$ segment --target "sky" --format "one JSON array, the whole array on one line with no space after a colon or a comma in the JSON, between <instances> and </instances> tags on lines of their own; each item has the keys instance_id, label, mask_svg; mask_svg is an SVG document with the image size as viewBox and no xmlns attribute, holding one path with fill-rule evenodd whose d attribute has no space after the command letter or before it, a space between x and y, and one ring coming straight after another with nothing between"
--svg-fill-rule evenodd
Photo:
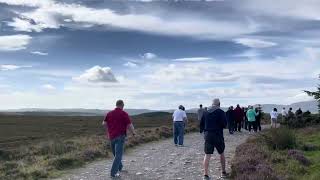
<instances>
[{"instance_id":1,"label":"sky","mask_svg":"<svg viewBox=\"0 0 320 180\"><path fill-rule=\"evenodd\" d=\"M258 104L288 104L301 101L312 100L302 90L314 90L318 82L317 78L320 73L320 0L217 0L187 1L121 0L117 1L99 0L0 0L0 109L37 108L89 108L112 109L117 99L123 99L127 108L170 109L182 104L188 109L196 107L200 104L209 106L214 98L220 98L222 106Z\"/></svg>"}]
</instances>

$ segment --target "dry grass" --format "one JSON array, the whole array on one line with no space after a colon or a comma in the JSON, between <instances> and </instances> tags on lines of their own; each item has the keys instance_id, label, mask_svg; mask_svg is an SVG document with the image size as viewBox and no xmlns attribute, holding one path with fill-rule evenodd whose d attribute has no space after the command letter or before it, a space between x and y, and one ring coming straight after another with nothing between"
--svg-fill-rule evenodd
<instances>
[{"instance_id":1,"label":"dry grass","mask_svg":"<svg viewBox=\"0 0 320 180\"><path fill-rule=\"evenodd\" d=\"M29 117L21 118L11 117L0 120L0 125L6 124L6 126L1 126L1 134L5 130L8 134L0 137L0 179L38 179L58 176L62 170L79 167L87 163L98 159L110 157L110 146L108 141L105 137L103 128L101 126L102 117L44 117L36 117ZM130 136L127 138L126 147L133 147L140 144L167 138L172 136L172 125L171 114L167 113L149 113L145 115L140 115L132 117L134 123L137 128L137 137L134 138ZM189 132L197 130L197 122L194 115L188 115L191 120L185 132ZM12 131L15 127L19 131ZM3 129L5 127L8 129Z\"/></svg>"}]
</instances>

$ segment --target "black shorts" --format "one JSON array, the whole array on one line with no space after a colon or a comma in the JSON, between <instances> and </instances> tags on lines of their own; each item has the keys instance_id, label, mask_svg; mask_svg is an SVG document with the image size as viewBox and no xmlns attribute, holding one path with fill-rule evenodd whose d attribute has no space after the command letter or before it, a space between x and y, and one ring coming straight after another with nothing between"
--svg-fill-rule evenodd
<instances>
[{"instance_id":1,"label":"black shorts","mask_svg":"<svg viewBox=\"0 0 320 180\"><path fill-rule=\"evenodd\" d=\"M212 132L205 132L204 135L205 142L204 149L205 154L213 154L214 150L215 147L220 155L221 154L223 153L225 149L225 145L223 136L216 134L218 133Z\"/></svg>"}]
</instances>

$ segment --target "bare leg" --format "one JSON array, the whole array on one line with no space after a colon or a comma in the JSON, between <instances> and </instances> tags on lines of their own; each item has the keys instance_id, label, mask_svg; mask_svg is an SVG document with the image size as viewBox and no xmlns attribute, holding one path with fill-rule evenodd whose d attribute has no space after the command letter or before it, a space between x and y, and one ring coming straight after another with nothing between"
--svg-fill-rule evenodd
<instances>
[{"instance_id":1,"label":"bare leg","mask_svg":"<svg viewBox=\"0 0 320 180\"><path fill-rule=\"evenodd\" d=\"M204 175L208 175L209 164L211 156L210 154L206 154L204 157L203 163L204 169Z\"/></svg>"},{"instance_id":2,"label":"bare leg","mask_svg":"<svg viewBox=\"0 0 320 180\"><path fill-rule=\"evenodd\" d=\"M223 152L221 155L220 153L220 160L221 164L222 172L226 172L225 166L226 168L225 161L225 156Z\"/></svg>"}]
</instances>

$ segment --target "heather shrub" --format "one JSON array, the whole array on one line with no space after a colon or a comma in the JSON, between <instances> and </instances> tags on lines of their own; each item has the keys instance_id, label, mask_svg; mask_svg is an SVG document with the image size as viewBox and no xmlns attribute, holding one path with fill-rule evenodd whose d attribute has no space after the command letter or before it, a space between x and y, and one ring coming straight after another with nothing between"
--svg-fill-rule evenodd
<instances>
[{"instance_id":1,"label":"heather shrub","mask_svg":"<svg viewBox=\"0 0 320 180\"><path fill-rule=\"evenodd\" d=\"M270 132L262 136L269 147L275 150L277 149L281 150L286 149L291 149L296 147L297 146L296 137L293 130L286 128L279 128L277 129L271 129Z\"/></svg>"},{"instance_id":2,"label":"heather shrub","mask_svg":"<svg viewBox=\"0 0 320 180\"><path fill-rule=\"evenodd\" d=\"M78 167L84 164L84 162L79 158L73 157L69 157L65 156L63 157L57 157L57 158L50 161L50 165L51 165L55 168L59 170L62 170L67 169L73 167Z\"/></svg>"},{"instance_id":3,"label":"heather shrub","mask_svg":"<svg viewBox=\"0 0 320 180\"><path fill-rule=\"evenodd\" d=\"M311 164L310 160L305 157L303 153L303 152L298 150L292 149L293 150L288 150L288 157L289 157L296 160L302 164L306 166L309 166Z\"/></svg>"}]
</instances>

